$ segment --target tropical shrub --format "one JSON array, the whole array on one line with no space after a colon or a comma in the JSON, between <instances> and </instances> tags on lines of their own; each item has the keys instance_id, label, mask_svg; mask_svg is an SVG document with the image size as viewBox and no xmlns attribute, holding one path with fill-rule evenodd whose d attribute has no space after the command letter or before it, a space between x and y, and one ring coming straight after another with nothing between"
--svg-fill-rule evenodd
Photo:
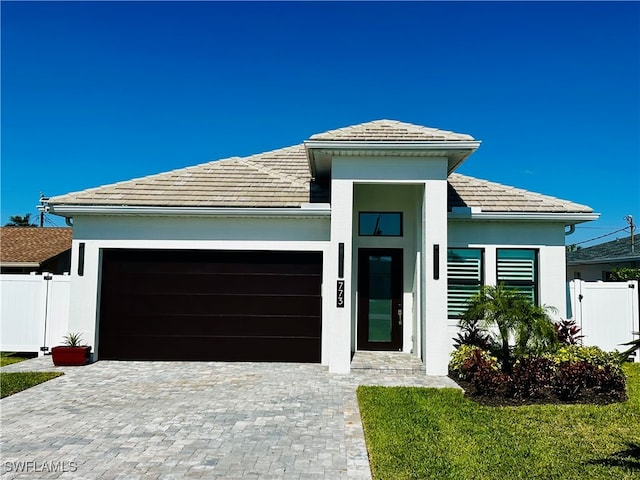
<instances>
[{"instance_id":1,"label":"tropical shrub","mask_svg":"<svg viewBox=\"0 0 640 480\"><path fill-rule=\"evenodd\" d=\"M609 280L614 281L640 280L640 268L620 267L612 270L609 276Z\"/></svg>"},{"instance_id":2,"label":"tropical shrub","mask_svg":"<svg viewBox=\"0 0 640 480\"><path fill-rule=\"evenodd\" d=\"M562 320L554 325L557 338L560 345L576 345L580 344L584 336L578 334L581 330L573 320Z\"/></svg>"},{"instance_id":3,"label":"tropical shrub","mask_svg":"<svg viewBox=\"0 0 640 480\"><path fill-rule=\"evenodd\" d=\"M481 358L475 365L475 371L472 377L472 382L474 386L475 390L478 395L493 396L508 396L511 389L511 377L498 369L495 366Z\"/></svg>"},{"instance_id":4,"label":"tropical shrub","mask_svg":"<svg viewBox=\"0 0 640 480\"><path fill-rule=\"evenodd\" d=\"M474 374L481 369L489 368L494 371L500 371L500 365L496 357L491 356L488 352L477 347L469 345L462 345L451 354L451 359L449 365L449 369L450 375L462 380L471 380Z\"/></svg>"},{"instance_id":5,"label":"tropical shrub","mask_svg":"<svg viewBox=\"0 0 640 480\"><path fill-rule=\"evenodd\" d=\"M452 377L468 382L473 386L473 392L477 395L521 399L542 399L556 397L568 402L584 398L591 399L595 396L606 401L617 401L626 398L625 386L626 380L621 368L620 357L617 352L605 352L598 347L573 345L563 346L555 352L536 356L520 356L508 374L501 370L499 360L488 352L472 346L463 345L451 355L450 370Z\"/></svg>"},{"instance_id":6,"label":"tropical shrub","mask_svg":"<svg viewBox=\"0 0 640 480\"><path fill-rule=\"evenodd\" d=\"M557 369L555 364L551 359L543 357L523 357L516 362L511 377L510 392L512 397L519 398L543 398L548 396L553 393L555 382Z\"/></svg>"},{"instance_id":7,"label":"tropical shrub","mask_svg":"<svg viewBox=\"0 0 640 480\"><path fill-rule=\"evenodd\" d=\"M563 363L558 366L557 377L555 385L556 392L561 399L566 400L575 400L589 392L597 395L603 394L614 400L622 400L626 398L625 383L625 377L621 370L613 365L598 366L587 361L580 361L576 362L569 362Z\"/></svg>"},{"instance_id":8,"label":"tropical shrub","mask_svg":"<svg viewBox=\"0 0 640 480\"><path fill-rule=\"evenodd\" d=\"M490 351L492 348L492 342L490 337L483 328L481 328L479 320L471 320L471 319L460 326L460 330L455 338L453 338L454 342L454 347L458 348L462 346L474 346L486 351Z\"/></svg>"},{"instance_id":9,"label":"tropical shrub","mask_svg":"<svg viewBox=\"0 0 640 480\"><path fill-rule=\"evenodd\" d=\"M626 381L621 366L621 355L617 352L606 352L595 346L567 345L548 357L557 365L556 393L564 400L574 400L583 396L587 392L591 392L597 395L606 395L615 400L620 400L626 398Z\"/></svg>"},{"instance_id":10,"label":"tropical shrub","mask_svg":"<svg viewBox=\"0 0 640 480\"><path fill-rule=\"evenodd\" d=\"M483 286L478 293L469 300L467 309L463 314L459 323L462 328L476 323L498 346L493 352L501 362L503 373L511 373L514 361L514 355L519 356L527 354L541 354L555 349L558 341L555 333L554 324L550 316L551 307L545 307L535 306L523 295L500 284L496 286ZM491 327L495 327L495 333L491 333Z\"/></svg>"},{"instance_id":11,"label":"tropical shrub","mask_svg":"<svg viewBox=\"0 0 640 480\"><path fill-rule=\"evenodd\" d=\"M620 356L618 352L606 352L596 346L567 345L560 347L556 352L546 355L558 365L568 363L586 362L592 365L599 366L611 365L620 370Z\"/></svg>"}]
</instances>

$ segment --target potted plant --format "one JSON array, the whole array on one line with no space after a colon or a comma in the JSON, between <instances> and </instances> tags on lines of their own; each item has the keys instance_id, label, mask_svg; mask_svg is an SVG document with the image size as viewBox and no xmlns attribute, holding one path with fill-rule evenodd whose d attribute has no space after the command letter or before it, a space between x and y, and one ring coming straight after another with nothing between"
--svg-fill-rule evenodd
<instances>
[{"instance_id":1,"label":"potted plant","mask_svg":"<svg viewBox=\"0 0 640 480\"><path fill-rule=\"evenodd\" d=\"M53 347L51 352L54 365L59 366L78 366L87 364L89 362L91 346L85 345L81 345L81 333L69 333L68 335L63 337L64 341L64 345Z\"/></svg>"}]
</instances>

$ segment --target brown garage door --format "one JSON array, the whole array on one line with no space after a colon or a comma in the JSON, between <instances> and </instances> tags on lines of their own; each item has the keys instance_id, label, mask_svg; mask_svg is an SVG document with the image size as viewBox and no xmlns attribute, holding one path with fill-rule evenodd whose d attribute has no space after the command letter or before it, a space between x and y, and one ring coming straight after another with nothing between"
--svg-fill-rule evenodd
<instances>
[{"instance_id":1,"label":"brown garage door","mask_svg":"<svg viewBox=\"0 0 640 480\"><path fill-rule=\"evenodd\" d=\"M99 329L99 358L127 360L202 360L319 362L321 343L321 302L322 254L317 252L140 250L103 250Z\"/></svg>"}]
</instances>

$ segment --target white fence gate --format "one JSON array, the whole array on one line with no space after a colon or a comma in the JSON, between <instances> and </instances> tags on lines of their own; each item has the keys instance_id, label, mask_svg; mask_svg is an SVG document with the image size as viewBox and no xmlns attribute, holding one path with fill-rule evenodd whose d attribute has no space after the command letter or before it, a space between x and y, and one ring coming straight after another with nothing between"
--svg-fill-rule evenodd
<instances>
[{"instance_id":1,"label":"white fence gate","mask_svg":"<svg viewBox=\"0 0 640 480\"><path fill-rule=\"evenodd\" d=\"M621 345L639 337L632 333L640 331L638 281L616 282L587 282L579 280L572 280L569 284L571 302L572 318L582 330L584 345L596 345L606 351L618 350L623 351L629 347ZM635 351L635 361L640 363L640 353Z\"/></svg>"},{"instance_id":2,"label":"white fence gate","mask_svg":"<svg viewBox=\"0 0 640 480\"><path fill-rule=\"evenodd\" d=\"M70 277L66 275L55 275L49 274L35 275L1 274L0 279L0 351L37 352L41 355L45 353L41 347L49 348L61 344L63 336L68 334L69 295L70 289Z\"/></svg>"}]
</instances>

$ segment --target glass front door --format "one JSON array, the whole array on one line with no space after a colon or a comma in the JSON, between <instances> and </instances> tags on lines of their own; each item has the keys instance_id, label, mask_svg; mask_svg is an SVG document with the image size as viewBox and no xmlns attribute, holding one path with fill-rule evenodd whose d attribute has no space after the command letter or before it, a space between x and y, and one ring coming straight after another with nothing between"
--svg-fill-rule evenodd
<instances>
[{"instance_id":1,"label":"glass front door","mask_svg":"<svg viewBox=\"0 0 640 480\"><path fill-rule=\"evenodd\" d=\"M358 350L402 350L402 249L359 249L358 290Z\"/></svg>"}]
</instances>

